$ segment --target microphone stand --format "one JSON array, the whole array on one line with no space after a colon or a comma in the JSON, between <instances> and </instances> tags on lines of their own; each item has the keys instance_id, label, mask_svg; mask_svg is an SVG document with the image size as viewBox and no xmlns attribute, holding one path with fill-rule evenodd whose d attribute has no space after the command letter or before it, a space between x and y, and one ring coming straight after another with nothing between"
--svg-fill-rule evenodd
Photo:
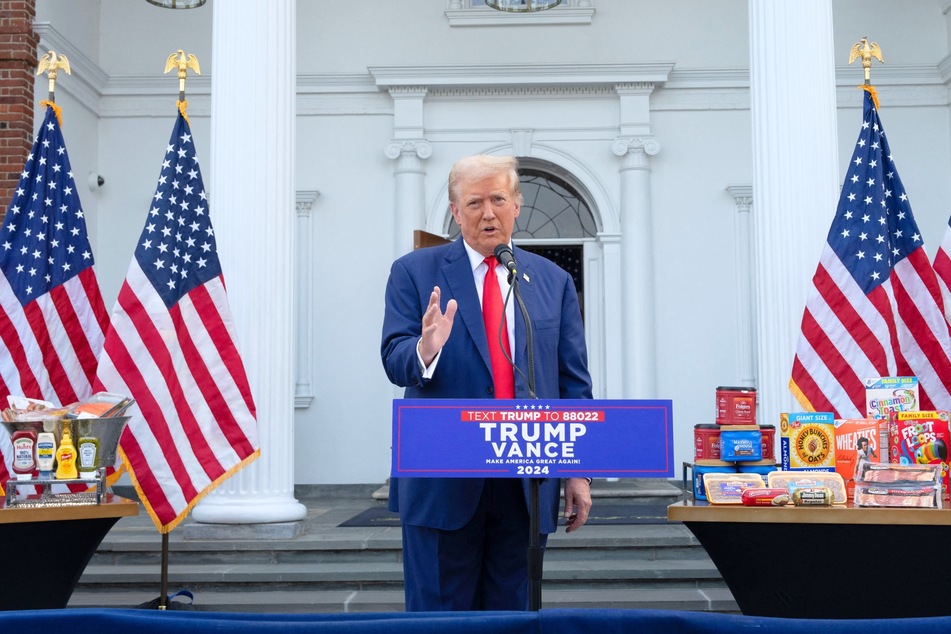
<instances>
[{"instance_id":1,"label":"microphone stand","mask_svg":"<svg viewBox=\"0 0 951 634\"><path fill-rule=\"evenodd\" d=\"M539 516L540 498L539 493L541 478L529 478L529 544L527 554L529 589L529 611L538 611L541 607L541 586L543 570L543 550L540 543L540 520ZM530 398L536 399L535 385L534 346L532 325L525 305L520 292L515 268L509 270L508 280L510 287L505 301L513 294L522 315L526 330L528 375L526 379ZM513 360L509 359L515 369L518 369Z\"/></svg>"}]
</instances>

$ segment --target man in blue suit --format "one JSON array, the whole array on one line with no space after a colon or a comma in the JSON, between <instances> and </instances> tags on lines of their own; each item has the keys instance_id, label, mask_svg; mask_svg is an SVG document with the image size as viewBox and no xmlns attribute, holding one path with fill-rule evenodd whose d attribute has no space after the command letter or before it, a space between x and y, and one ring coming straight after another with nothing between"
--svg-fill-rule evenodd
<instances>
[{"instance_id":1,"label":"man in blue suit","mask_svg":"<svg viewBox=\"0 0 951 634\"><path fill-rule=\"evenodd\" d=\"M496 276L503 298L509 287L505 268L483 260L500 244L509 245L522 200L515 158L478 155L457 161L448 177L450 206L463 238L450 244L413 251L393 262L387 286L381 351L384 367L392 383L405 388L405 398L493 399L496 393L486 327L481 309L485 276ZM529 606L527 552L529 541L528 481L512 478L393 478L390 485L389 508L399 512L402 526L406 609L417 611L454 610L524 610ZM570 275L549 260L515 247L520 290L534 331L535 393L541 399L593 397L577 291ZM584 524L591 506L589 478L570 478L565 481L565 516L569 533ZM539 488L540 545L556 528L560 489L559 479L544 479ZM517 369L528 368L526 326L521 314L508 303L505 326ZM514 372L514 395L500 398L531 398L523 373Z\"/></svg>"}]
</instances>

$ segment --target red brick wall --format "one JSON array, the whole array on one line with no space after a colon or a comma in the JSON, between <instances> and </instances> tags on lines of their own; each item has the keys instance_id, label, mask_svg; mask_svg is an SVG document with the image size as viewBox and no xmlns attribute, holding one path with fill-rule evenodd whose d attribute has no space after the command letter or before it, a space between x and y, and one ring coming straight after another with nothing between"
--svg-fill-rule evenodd
<instances>
[{"instance_id":1,"label":"red brick wall","mask_svg":"<svg viewBox=\"0 0 951 634\"><path fill-rule=\"evenodd\" d=\"M0 0L0 222L9 204L33 140L34 83L35 73L38 62L37 56L38 38L32 29L35 16L35 0Z\"/></svg>"}]
</instances>

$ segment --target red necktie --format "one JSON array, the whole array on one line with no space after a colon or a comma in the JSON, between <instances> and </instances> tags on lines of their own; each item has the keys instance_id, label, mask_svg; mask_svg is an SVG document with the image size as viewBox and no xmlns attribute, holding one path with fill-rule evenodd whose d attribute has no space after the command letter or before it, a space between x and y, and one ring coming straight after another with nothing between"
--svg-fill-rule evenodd
<instances>
[{"instance_id":1,"label":"red necktie","mask_svg":"<svg viewBox=\"0 0 951 634\"><path fill-rule=\"evenodd\" d=\"M505 320L504 307L497 277L495 270L497 261L493 255L484 259L487 269L484 281L482 303L483 314L491 361L495 398L502 399L509 399L514 398L514 376L512 364L506 359L505 353L512 354L508 338L508 330ZM501 346L499 340L500 323L501 325Z\"/></svg>"}]
</instances>

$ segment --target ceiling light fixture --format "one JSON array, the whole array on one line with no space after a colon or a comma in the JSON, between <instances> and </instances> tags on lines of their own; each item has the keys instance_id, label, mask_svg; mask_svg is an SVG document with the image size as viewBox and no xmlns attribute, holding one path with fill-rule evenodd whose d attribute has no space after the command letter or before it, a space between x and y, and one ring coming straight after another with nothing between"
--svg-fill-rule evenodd
<instances>
[{"instance_id":1,"label":"ceiling light fixture","mask_svg":"<svg viewBox=\"0 0 951 634\"><path fill-rule=\"evenodd\" d=\"M160 7L174 9L188 9L200 7L205 4L206 0L147 0L149 3Z\"/></svg>"},{"instance_id":2,"label":"ceiling light fixture","mask_svg":"<svg viewBox=\"0 0 951 634\"><path fill-rule=\"evenodd\" d=\"M543 11L559 5L562 0L485 0L485 4L494 9L501 11L520 13L525 13Z\"/></svg>"}]
</instances>

